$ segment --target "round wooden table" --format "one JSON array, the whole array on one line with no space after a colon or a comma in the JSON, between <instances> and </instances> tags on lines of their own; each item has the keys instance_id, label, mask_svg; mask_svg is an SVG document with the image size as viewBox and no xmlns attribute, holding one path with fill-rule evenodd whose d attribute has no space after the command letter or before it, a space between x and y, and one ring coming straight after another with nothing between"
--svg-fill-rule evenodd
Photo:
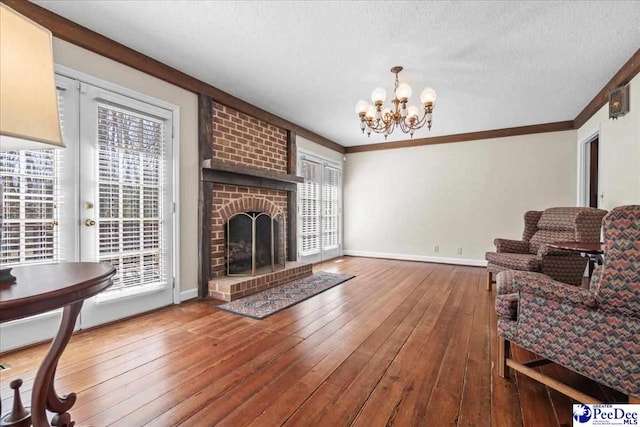
<instances>
[{"instance_id":1,"label":"round wooden table","mask_svg":"<svg viewBox=\"0 0 640 427\"><path fill-rule=\"evenodd\" d=\"M591 255L602 255L604 252L604 244L600 242L556 242L552 243L548 243L547 246L558 249L573 251Z\"/></svg>"},{"instance_id":2,"label":"round wooden table","mask_svg":"<svg viewBox=\"0 0 640 427\"><path fill-rule=\"evenodd\" d=\"M109 264L83 262L28 266L14 268L11 273L18 279L12 284L0 284L0 323L38 314L64 307L59 330L37 372L32 389L31 412L31 423L36 427L49 426L46 410L56 413L50 425L59 426L73 425L68 412L77 399L74 392L61 397L55 392L54 379L58 361L70 339L84 300L96 295L111 285L111 279L117 270Z\"/></svg>"}]
</instances>

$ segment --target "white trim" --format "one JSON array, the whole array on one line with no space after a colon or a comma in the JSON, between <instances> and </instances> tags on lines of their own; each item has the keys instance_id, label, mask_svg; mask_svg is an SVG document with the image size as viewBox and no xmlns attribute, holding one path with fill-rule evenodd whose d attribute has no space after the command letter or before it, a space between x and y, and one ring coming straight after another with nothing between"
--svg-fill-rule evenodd
<instances>
[{"instance_id":1,"label":"white trim","mask_svg":"<svg viewBox=\"0 0 640 427\"><path fill-rule=\"evenodd\" d=\"M108 290L93 297L95 305L100 305L106 303L117 301L128 298L135 297L146 294L162 291L166 289L167 285L163 284L155 284L151 285L147 285L141 288L123 289L109 292Z\"/></svg>"},{"instance_id":2,"label":"white trim","mask_svg":"<svg viewBox=\"0 0 640 427\"><path fill-rule=\"evenodd\" d=\"M193 288L195 289L191 289L180 292L180 302L196 298L198 297L198 288Z\"/></svg>"},{"instance_id":3,"label":"white trim","mask_svg":"<svg viewBox=\"0 0 640 427\"><path fill-rule=\"evenodd\" d=\"M600 133L600 128L599 127L593 130L584 138L578 141L577 153L578 157L577 178L577 195L576 206L586 207L589 206L589 198L587 182L589 171L589 162L587 161L588 155L589 143L599 137Z\"/></svg>"},{"instance_id":4,"label":"white trim","mask_svg":"<svg viewBox=\"0 0 640 427\"><path fill-rule=\"evenodd\" d=\"M174 291L173 300L174 304L178 304L182 301L180 289L181 289L181 280L180 235L181 226L180 225L181 216L180 192L180 108L176 105L173 111L172 130L173 139L172 143L173 153L173 175L172 179L173 187L173 205L174 209L173 218L174 222L173 233L174 265L173 271L174 279Z\"/></svg>"},{"instance_id":5,"label":"white trim","mask_svg":"<svg viewBox=\"0 0 640 427\"><path fill-rule=\"evenodd\" d=\"M386 253L351 250L344 250L343 254L347 256L355 256L373 258L380 258L413 261L437 263L461 265L472 266L478 266L483 267L487 265L487 260L460 258L439 257L418 255L400 254Z\"/></svg>"},{"instance_id":6,"label":"white trim","mask_svg":"<svg viewBox=\"0 0 640 427\"><path fill-rule=\"evenodd\" d=\"M307 149L301 148L297 149L298 154L298 158L301 159L307 156L320 160L334 166L342 172L343 168L342 163L330 158L316 153Z\"/></svg>"},{"instance_id":7,"label":"white trim","mask_svg":"<svg viewBox=\"0 0 640 427\"><path fill-rule=\"evenodd\" d=\"M60 308L49 311L24 318L17 319L6 323L1 326L10 325L17 325L21 324L28 323L34 320L43 319L56 316L61 316L64 309Z\"/></svg>"},{"instance_id":8,"label":"white trim","mask_svg":"<svg viewBox=\"0 0 640 427\"><path fill-rule=\"evenodd\" d=\"M59 64L55 64L55 73L79 81L107 90L168 111L171 119L173 128L171 130L173 137L172 141L173 157L172 161L173 175L172 179L173 189L173 198L172 202L175 207L173 226L173 240L172 245L174 252L174 259L173 274L175 278L175 284L173 292L173 304L179 304L181 300L180 285L180 193L180 107L176 105L145 94L76 70Z\"/></svg>"},{"instance_id":9,"label":"white trim","mask_svg":"<svg viewBox=\"0 0 640 427\"><path fill-rule=\"evenodd\" d=\"M179 106L156 98L134 90L96 77L59 64L55 64L55 73L107 90L145 103L171 111L179 110Z\"/></svg>"}]
</instances>

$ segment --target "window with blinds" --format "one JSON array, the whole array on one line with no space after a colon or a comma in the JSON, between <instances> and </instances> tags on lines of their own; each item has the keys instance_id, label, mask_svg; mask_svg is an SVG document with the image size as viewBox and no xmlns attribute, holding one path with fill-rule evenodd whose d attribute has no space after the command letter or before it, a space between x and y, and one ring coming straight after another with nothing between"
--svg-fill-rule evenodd
<instances>
[{"instance_id":1,"label":"window with blinds","mask_svg":"<svg viewBox=\"0 0 640 427\"><path fill-rule=\"evenodd\" d=\"M16 151L0 152L0 174L2 178L4 215L0 264L6 266L52 262L60 261L60 253L57 223L57 207L60 202L60 193L57 184L57 174L60 162L60 150L33 150L29 151Z\"/></svg>"},{"instance_id":2,"label":"window with blinds","mask_svg":"<svg viewBox=\"0 0 640 427\"><path fill-rule=\"evenodd\" d=\"M323 207L323 250L333 249L339 247L339 231L340 209L341 172L341 170L327 165L324 167L323 180L323 195L322 199Z\"/></svg>"},{"instance_id":3,"label":"window with blinds","mask_svg":"<svg viewBox=\"0 0 640 427\"><path fill-rule=\"evenodd\" d=\"M304 182L301 186L299 196L301 228L300 236L301 242L300 246L302 257L320 252L320 204L321 176L322 170L320 164L304 159L301 162L301 173L304 178Z\"/></svg>"},{"instance_id":4,"label":"window with blinds","mask_svg":"<svg viewBox=\"0 0 640 427\"><path fill-rule=\"evenodd\" d=\"M0 265L7 266L57 262L63 260L58 223L58 217L62 200L59 183L64 151L57 149L52 150L29 150L0 152L0 177L3 188L1 201L3 216L0 251ZM59 89L57 93L61 129L64 136L64 105L62 93Z\"/></svg>"},{"instance_id":5,"label":"window with blinds","mask_svg":"<svg viewBox=\"0 0 640 427\"><path fill-rule=\"evenodd\" d=\"M98 104L98 193L99 215L98 220L99 260L111 263L118 269L112 290L165 283L167 278L164 263L164 225L163 210L165 165L164 140L164 123L156 118L106 105Z\"/></svg>"}]
</instances>

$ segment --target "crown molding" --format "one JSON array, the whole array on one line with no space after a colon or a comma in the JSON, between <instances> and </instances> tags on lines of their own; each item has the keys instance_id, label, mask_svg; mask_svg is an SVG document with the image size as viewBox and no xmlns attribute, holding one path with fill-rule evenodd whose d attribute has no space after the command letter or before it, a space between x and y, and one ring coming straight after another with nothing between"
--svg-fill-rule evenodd
<instances>
[{"instance_id":1,"label":"crown molding","mask_svg":"<svg viewBox=\"0 0 640 427\"><path fill-rule=\"evenodd\" d=\"M36 4L22 0L1 0L1 2L48 29L56 37L93 52L195 93L208 95L217 102L273 125L295 133L330 149L344 153L344 147L326 138L249 103L152 58L52 12Z\"/></svg>"},{"instance_id":2,"label":"crown molding","mask_svg":"<svg viewBox=\"0 0 640 427\"><path fill-rule=\"evenodd\" d=\"M440 136L407 140L357 146L346 147L346 154L354 153L372 151L440 144L469 141L477 140L498 138L531 134L573 130L573 121L558 122L499 129L482 131Z\"/></svg>"},{"instance_id":3,"label":"crown molding","mask_svg":"<svg viewBox=\"0 0 640 427\"><path fill-rule=\"evenodd\" d=\"M296 124L286 120L186 74L48 10L36 4L21 0L0 0L9 6L52 31L54 36L71 43L197 94L209 95L215 101L276 126L295 133L314 142L340 153L351 153L438 144L461 142L479 139L485 139L578 129L602 107L607 103L609 90L627 83L640 72L640 48L635 53L572 121L566 121L433 137L348 147L343 146Z\"/></svg>"}]
</instances>

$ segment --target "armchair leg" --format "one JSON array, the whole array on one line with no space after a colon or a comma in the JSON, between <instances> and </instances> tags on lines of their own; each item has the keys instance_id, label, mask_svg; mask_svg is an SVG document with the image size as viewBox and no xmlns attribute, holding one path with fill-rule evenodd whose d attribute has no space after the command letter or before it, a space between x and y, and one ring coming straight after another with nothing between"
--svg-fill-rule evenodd
<instances>
[{"instance_id":1,"label":"armchair leg","mask_svg":"<svg viewBox=\"0 0 640 427\"><path fill-rule=\"evenodd\" d=\"M509 355L510 349L510 341L506 340L502 337L498 337L498 341L497 364L498 375L504 378L509 378L509 368L507 365L507 359Z\"/></svg>"},{"instance_id":2,"label":"armchair leg","mask_svg":"<svg viewBox=\"0 0 640 427\"><path fill-rule=\"evenodd\" d=\"M493 277L493 273L489 271L487 273L487 291L491 291L492 289Z\"/></svg>"},{"instance_id":3,"label":"armchair leg","mask_svg":"<svg viewBox=\"0 0 640 427\"><path fill-rule=\"evenodd\" d=\"M633 396L629 396L629 404L640 404L640 396L635 397Z\"/></svg>"}]
</instances>

